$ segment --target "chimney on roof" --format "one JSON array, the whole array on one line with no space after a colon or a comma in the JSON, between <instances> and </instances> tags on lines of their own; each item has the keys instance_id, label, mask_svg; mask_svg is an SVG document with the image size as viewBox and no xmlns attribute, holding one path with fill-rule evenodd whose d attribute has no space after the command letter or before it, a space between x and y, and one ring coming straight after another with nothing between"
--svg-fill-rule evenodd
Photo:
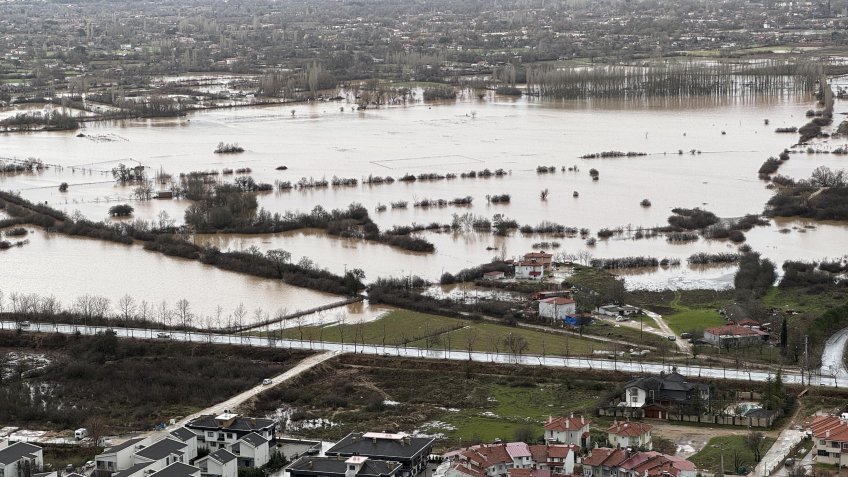
<instances>
[{"instance_id":1,"label":"chimney on roof","mask_svg":"<svg viewBox=\"0 0 848 477\"><path fill-rule=\"evenodd\" d=\"M830 429L826 430L825 437L828 438L830 437L830 430L828 430Z\"/></svg>"},{"instance_id":2,"label":"chimney on roof","mask_svg":"<svg viewBox=\"0 0 848 477\"><path fill-rule=\"evenodd\" d=\"M575 413L571 412L570 417L573 418L574 418L574 414Z\"/></svg>"},{"instance_id":3,"label":"chimney on roof","mask_svg":"<svg viewBox=\"0 0 848 477\"><path fill-rule=\"evenodd\" d=\"M585 425L585 417L581 415L581 425Z\"/></svg>"}]
</instances>

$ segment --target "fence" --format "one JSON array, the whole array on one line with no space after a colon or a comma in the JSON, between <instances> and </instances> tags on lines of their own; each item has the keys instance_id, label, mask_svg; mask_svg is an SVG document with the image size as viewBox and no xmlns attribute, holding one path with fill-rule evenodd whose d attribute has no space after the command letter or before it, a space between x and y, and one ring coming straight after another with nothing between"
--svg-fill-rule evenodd
<instances>
[{"instance_id":1,"label":"fence","mask_svg":"<svg viewBox=\"0 0 848 477\"><path fill-rule=\"evenodd\" d=\"M732 416L712 414L693 415L668 412L664 412L665 416L663 420L671 422L685 422L736 426L770 428L778 417L776 412L767 417L754 417ZM599 415L612 417L632 419L645 419L645 412L640 408L614 407L607 407L598 409Z\"/></svg>"}]
</instances>

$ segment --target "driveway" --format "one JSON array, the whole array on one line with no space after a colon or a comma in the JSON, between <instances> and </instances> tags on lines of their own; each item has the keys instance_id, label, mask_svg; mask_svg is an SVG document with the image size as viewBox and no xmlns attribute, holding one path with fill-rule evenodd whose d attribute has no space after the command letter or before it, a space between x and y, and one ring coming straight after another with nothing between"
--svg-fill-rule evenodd
<instances>
[{"instance_id":1,"label":"driveway","mask_svg":"<svg viewBox=\"0 0 848 477\"><path fill-rule=\"evenodd\" d=\"M792 451L802 440L804 436L804 432L800 430L790 429L785 429L778 437L774 444L761 459L750 474L751 477L766 477L777 471L778 467L783 467L784 460L789 456Z\"/></svg>"},{"instance_id":2,"label":"driveway","mask_svg":"<svg viewBox=\"0 0 848 477\"><path fill-rule=\"evenodd\" d=\"M691 353L691 346L688 342L684 340L673 331L664 320L661 315L647 310L643 310L646 316L651 317L666 336L675 336L676 339L675 343L680 351L687 354Z\"/></svg>"}]
</instances>

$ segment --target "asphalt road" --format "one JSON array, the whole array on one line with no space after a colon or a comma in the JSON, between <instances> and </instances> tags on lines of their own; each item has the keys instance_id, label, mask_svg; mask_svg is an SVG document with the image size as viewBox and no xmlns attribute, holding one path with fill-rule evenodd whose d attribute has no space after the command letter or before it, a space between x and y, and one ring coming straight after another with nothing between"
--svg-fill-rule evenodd
<instances>
[{"instance_id":1,"label":"asphalt road","mask_svg":"<svg viewBox=\"0 0 848 477\"><path fill-rule=\"evenodd\" d=\"M703 366L699 364L673 363L669 364L629 359L602 359L582 357L568 357L548 355L514 355L502 352L470 352L459 350L429 350L405 347L291 340L269 340L261 337L225 335L201 332L164 332L160 330L125 328L110 328L119 336L152 339L167 339L183 341L310 350L319 352L354 353L403 357L499 363L532 366L540 366L624 372L634 374L658 374L675 370L686 376L757 382L764 382L774 374L770 371ZM848 376L829 376L824 374L811 376L801 375L798 371L783 370L783 380L787 383L800 384L804 383L816 386L833 387L848 387ZM39 324L32 324L27 331L56 332L68 334L79 333L90 335L106 331L108 327ZM0 329L15 329L15 322L0 322ZM157 333L166 333L168 338L157 338Z\"/></svg>"},{"instance_id":2,"label":"asphalt road","mask_svg":"<svg viewBox=\"0 0 848 477\"><path fill-rule=\"evenodd\" d=\"M848 370L845 365L844 360L846 343L848 345L848 327L835 333L826 341L822 357L821 373L836 376L842 378L848 378Z\"/></svg>"}]
</instances>

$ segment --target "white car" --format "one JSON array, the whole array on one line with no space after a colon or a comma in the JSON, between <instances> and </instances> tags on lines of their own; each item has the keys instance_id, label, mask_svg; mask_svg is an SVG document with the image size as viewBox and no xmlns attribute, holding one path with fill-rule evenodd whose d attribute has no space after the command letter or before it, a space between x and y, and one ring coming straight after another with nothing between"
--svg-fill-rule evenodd
<instances>
[{"instance_id":1,"label":"white car","mask_svg":"<svg viewBox=\"0 0 848 477\"><path fill-rule=\"evenodd\" d=\"M274 382L270 379L265 379L262 381L262 385L266 386L274 384L272 383Z\"/></svg>"}]
</instances>

